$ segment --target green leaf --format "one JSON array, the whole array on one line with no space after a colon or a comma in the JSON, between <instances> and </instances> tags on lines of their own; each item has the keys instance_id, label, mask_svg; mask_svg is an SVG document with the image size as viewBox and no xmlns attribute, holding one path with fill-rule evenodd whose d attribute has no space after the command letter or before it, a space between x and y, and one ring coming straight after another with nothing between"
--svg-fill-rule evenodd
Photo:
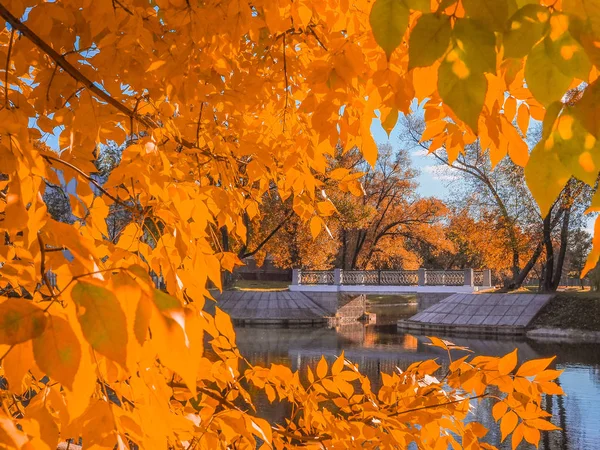
<instances>
[{"instance_id":1,"label":"green leaf","mask_svg":"<svg viewBox=\"0 0 600 450\"><path fill-rule=\"evenodd\" d=\"M555 129L547 145L553 144L560 160L563 164L573 175L591 186L595 185L600 167L600 146L595 136L588 132L578 120L569 112L565 112L558 118Z\"/></svg>"},{"instance_id":2,"label":"green leaf","mask_svg":"<svg viewBox=\"0 0 600 450\"><path fill-rule=\"evenodd\" d=\"M415 67L426 67L430 66L445 54L450 44L451 35L452 31L450 21L450 17L446 15L430 14L423 14L419 19L412 31L409 40L409 70Z\"/></svg>"},{"instance_id":3,"label":"green leaf","mask_svg":"<svg viewBox=\"0 0 600 450\"><path fill-rule=\"evenodd\" d=\"M108 358L115 361L124 366L126 362L126 350L128 337L126 319L125 315L115 295L106 288L85 282L78 282L73 289L71 295L73 300L77 307L78 317L84 335L86 339L94 349Z\"/></svg>"},{"instance_id":4,"label":"green leaf","mask_svg":"<svg viewBox=\"0 0 600 450\"><path fill-rule=\"evenodd\" d=\"M526 182L540 209L543 218L547 215L552 205L570 178L571 173L561 162L550 138L556 119L561 111L563 105L559 102L555 102L547 107L543 125L542 138L530 154L529 160L524 172Z\"/></svg>"},{"instance_id":5,"label":"green leaf","mask_svg":"<svg viewBox=\"0 0 600 450\"><path fill-rule=\"evenodd\" d=\"M572 109L573 114L586 130L597 138L600 138L600 116L597 112L597 108L600 103L600 82L597 78L594 82L587 86L581 98Z\"/></svg>"},{"instance_id":6,"label":"green leaf","mask_svg":"<svg viewBox=\"0 0 600 450\"><path fill-rule=\"evenodd\" d=\"M175 298L158 289L154 289L154 294L153 299L154 303L160 311L164 311L172 309L176 309L181 308L180 302Z\"/></svg>"},{"instance_id":7,"label":"green leaf","mask_svg":"<svg viewBox=\"0 0 600 450\"><path fill-rule=\"evenodd\" d=\"M485 24L490 29L496 31L503 30L510 15L515 11L517 7L514 0L464 0L462 2L468 17L478 20Z\"/></svg>"},{"instance_id":8,"label":"green leaf","mask_svg":"<svg viewBox=\"0 0 600 450\"><path fill-rule=\"evenodd\" d=\"M496 39L494 33L483 27L478 22L471 19L457 19L454 27L453 34L456 44L464 53L465 61L470 69L479 72L483 72L496 73L496 53L495 49Z\"/></svg>"},{"instance_id":9,"label":"green leaf","mask_svg":"<svg viewBox=\"0 0 600 450\"><path fill-rule=\"evenodd\" d=\"M370 17L370 23L375 39L378 44L385 52L388 60L393 52L400 44L408 26L409 10L401 0L376 0L371 10Z\"/></svg>"},{"instance_id":10,"label":"green leaf","mask_svg":"<svg viewBox=\"0 0 600 450\"><path fill-rule=\"evenodd\" d=\"M534 46L526 61L525 70L525 78L529 89L537 100L541 103L546 106L561 99L571 84L572 78L566 75L554 64L553 60L548 53L546 43L543 41Z\"/></svg>"},{"instance_id":11,"label":"green leaf","mask_svg":"<svg viewBox=\"0 0 600 450\"><path fill-rule=\"evenodd\" d=\"M430 0L403 0L405 4L409 9L417 11L426 12L430 12L431 10Z\"/></svg>"},{"instance_id":12,"label":"green leaf","mask_svg":"<svg viewBox=\"0 0 600 450\"><path fill-rule=\"evenodd\" d=\"M33 340L33 351L36 364L42 371L52 378L70 389L72 389L74 379L79 367L81 359L81 346L76 336L67 320L54 316L50 316L45 329L41 335Z\"/></svg>"},{"instance_id":13,"label":"green leaf","mask_svg":"<svg viewBox=\"0 0 600 450\"><path fill-rule=\"evenodd\" d=\"M441 64L438 73L438 91L443 101L450 106L456 115L476 132L478 119L482 110L487 90L487 80L483 72L496 72L495 37L493 33L483 28L476 22L471 19L457 19L453 31L454 45Z\"/></svg>"},{"instance_id":14,"label":"green leaf","mask_svg":"<svg viewBox=\"0 0 600 450\"><path fill-rule=\"evenodd\" d=\"M562 7L563 12L576 17L584 21L588 21L592 31L596 38L600 38L600 0L563 0Z\"/></svg>"},{"instance_id":15,"label":"green leaf","mask_svg":"<svg viewBox=\"0 0 600 450\"><path fill-rule=\"evenodd\" d=\"M520 9L511 17L509 28L503 35L504 55L507 58L522 58L526 56L535 44L541 40L548 30L548 21L550 14L547 8L537 4L529 4Z\"/></svg>"},{"instance_id":16,"label":"green leaf","mask_svg":"<svg viewBox=\"0 0 600 450\"><path fill-rule=\"evenodd\" d=\"M438 91L443 101L453 110L457 117L466 123L475 132L477 132L478 126L478 119L482 110L487 89L487 81L483 72L475 72L471 71L460 57L457 51L453 50L444 60L441 64L438 71Z\"/></svg>"},{"instance_id":17,"label":"green leaf","mask_svg":"<svg viewBox=\"0 0 600 450\"><path fill-rule=\"evenodd\" d=\"M37 337L41 335L46 325L46 318L42 309L36 306L29 300L22 298L8 298L0 304L0 344L15 345Z\"/></svg>"},{"instance_id":18,"label":"green leaf","mask_svg":"<svg viewBox=\"0 0 600 450\"><path fill-rule=\"evenodd\" d=\"M591 63L583 47L578 43L567 29L557 36L552 31L545 40L547 52L555 66L565 75L569 77L575 77L583 80L587 80L591 67ZM558 21L562 19L568 23L568 18L563 14L553 16L552 21Z\"/></svg>"}]
</instances>

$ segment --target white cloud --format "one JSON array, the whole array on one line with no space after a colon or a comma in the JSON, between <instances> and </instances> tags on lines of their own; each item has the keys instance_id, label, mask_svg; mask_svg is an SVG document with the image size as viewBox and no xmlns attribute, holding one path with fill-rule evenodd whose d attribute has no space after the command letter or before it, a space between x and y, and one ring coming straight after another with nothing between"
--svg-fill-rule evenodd
<instances>
[{"instance_id":1,"label":"white cloud","mask_svg":"<svg viewBox=\"0 0 600 450\"><path fill-rule=\"evenodd\" d=\"M421 168L424 175L428 175L437 180L442 181L454 181L460 178L459 177L455 170L445 165L428 165Z\"/></svg>"},{"instance_id":2,"label":"white cloud","mask_svg":"<svg viewBox=\"0 0 600 450\"><path fill-rule=\"evenodd\" d=\"M421 157L426 156L429 154L428 150L424 149L418 149L411 152L412 156L417 157Z\"/></svg>"}]
</instances>

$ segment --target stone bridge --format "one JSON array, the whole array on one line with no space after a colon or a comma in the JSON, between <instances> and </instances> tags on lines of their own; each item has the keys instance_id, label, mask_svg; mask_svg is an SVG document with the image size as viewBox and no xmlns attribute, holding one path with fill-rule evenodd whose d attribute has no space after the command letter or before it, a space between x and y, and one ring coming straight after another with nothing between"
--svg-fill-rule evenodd
<instances>
[{"instance_id":1,"label":"stone bridge","mask_svg":"<svg viewBox=\"0 0 600 450\"><path fill-rule=\"evenodd\" d=\"M467 269L461 270L432 270L428 269L408 270L349 270L335 269L327 271L321 271L294 269L292 283L289 287L290 291L309 293L318 292L331 292L353 294L385 294L432 293L440 294L471 293L491 287L491 273L490 269L482 270Z\"/></svg>"}]
</instances>

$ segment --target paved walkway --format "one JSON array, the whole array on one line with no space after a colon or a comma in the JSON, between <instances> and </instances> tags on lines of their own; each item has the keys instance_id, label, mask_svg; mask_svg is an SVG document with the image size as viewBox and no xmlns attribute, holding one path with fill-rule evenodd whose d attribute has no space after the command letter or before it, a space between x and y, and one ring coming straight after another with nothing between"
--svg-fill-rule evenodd
<instances>
[{"instance_id":1,"label":"paved walkway","mask_svg":"<svg viewBox=\"0 0 600 450\"><path fill-rule=\"evenodd\" d=\"M552 296L543 294L455 294L430 307L407 320L398 322L398 327L402 329L422 331L437 330L473 333L498 334L524 334L527 327Z\"/></svg>"},{"instance_id":2,"label":"paved walkway","mask_svg":"<svg viewBox=\"0 0 600 450\"><path fill-rule=\"evenodd\" d=\"M217 306L229 314L234 321L238 323L271 324L313 324L326 323L330 314L307 296L300 292L278 291L226 291L216 295Z\"/></svg>"}]
</instances>

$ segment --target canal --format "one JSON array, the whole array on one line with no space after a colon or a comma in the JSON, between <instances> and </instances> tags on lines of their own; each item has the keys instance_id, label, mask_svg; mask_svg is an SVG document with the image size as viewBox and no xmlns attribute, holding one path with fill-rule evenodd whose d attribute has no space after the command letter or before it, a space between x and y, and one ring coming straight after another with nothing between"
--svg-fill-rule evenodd
<instances>
[{"instance_id":1,"label":"canal","mask_svg":"<svg viewBox=\"0 0 600 450\"><path fill-rule=\"evenodd\" d=\"M444 367L448 362L446 354L439 349L426 345L427 337L397 332L392 324L399 318L413 315L423 307L409 300L399 302L380 302L369 310L378 314L378 323L374 325L353 324L341 326L335 329L315 328L267 328L236 327L238 345L243 354L253 363L263 365L274 363L287 365L294 370L304 371L307 366L315 367L322 354L332 362L343 350L347 358L358 364L361 372L369 376L375 390L380 384L380 372L392 372L397 367L404 369L415 361L434 358ZM600 350L596 344L559 344L543 343L522 339L488 339L465 337L451 337L452 342L471 348L476 354L501 356L518 347L520 361L556 355L555 368L565 371L558 381L567 395L546 400L545 409L552 414L552 421L563 430L544 434L539 449L548 450L600 449ZM475 405L471 419L479 421L490 429L486 441L503 449L510 449L510 439L501 445L499 427L492 418L490 404L485 401ZM285 408L280 405L270 405L266 399L259 399L259 414L274 422L282 421L286 413ZM523 444L520 449L529 448Z\"/></svg>"}]
</instances>

